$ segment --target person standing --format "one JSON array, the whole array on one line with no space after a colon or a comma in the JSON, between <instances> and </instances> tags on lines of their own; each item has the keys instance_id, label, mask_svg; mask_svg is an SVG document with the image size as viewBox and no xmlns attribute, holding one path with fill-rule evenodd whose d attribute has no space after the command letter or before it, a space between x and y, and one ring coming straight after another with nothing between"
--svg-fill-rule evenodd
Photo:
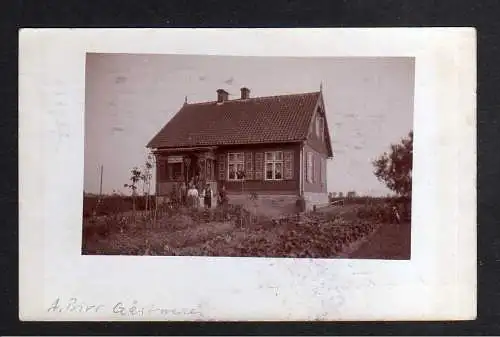
<instances>
[{"instance_id":1,"label":"person standing","mask_svg":"<svg viewBox=\"0 0 500 337\"><path fill-rule=\"evenodd\" d=\"M211 187L210 188L210 184L207 183L204 190L204 203L205 209L210 209L212 204L213 193Z\"/></svg>"},{"instance_id":2,"label":"person standing","mask_svg":"<svg viewBox=\"0 0 500 337\"><path fill-rule=\"evenodd\" d=\"M227 196L226 195L226 190L225 185L222 185L222 186L218 194L219 204L221 206L223 206L225 204Z\"/></svg>"},{"instance_id":3,"label":"person standing","mask_svg":"<svg viewBox=\"0 0 500 337\"><path fill-rule=\"evenodd\" d=\"M189 189L187 192L187 196L188 202L190 207L195 208L198 206L198 192L194 185L190 185Z\"/></svg>"},{"instance_id":4,"label":"person standing","mask_svg":"<svg viewBox=\"0 0 500 337\"><path fill-rule=\"evenodd\" d=\"M183 180L180 187L180 195L181 193L180 200L182 206L186 205L186 203L187 189L186 184Z\"/></svg>"}]
</instances>

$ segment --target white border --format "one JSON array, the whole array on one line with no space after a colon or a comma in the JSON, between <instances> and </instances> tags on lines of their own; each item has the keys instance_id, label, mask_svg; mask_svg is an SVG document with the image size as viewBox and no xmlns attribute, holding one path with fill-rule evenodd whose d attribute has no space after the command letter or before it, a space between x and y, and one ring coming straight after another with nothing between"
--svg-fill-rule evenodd
<instances>
[{"instance_id":1,"label":"white border","mask_svg":"<svg viewBox=\"0 0 500 337\"><path fill-rule=\"evenodd\" d=\"M404 320L473 319L476 314L476 278L475 99L476 79L475 30L468 28L419 28L345 29L23 29L20 33L19 83L20 215L20 319L25 320L282 320ZM85 56L86 52L318 57L347 56L416 56L414 172L412 235L412 261L329 260L283 259L80 256L83 174L83 128ZM47 309L57 296L64 300L73 297L88 304L101 304L106 307L100 313L48 313ZM121 317L110 310L116 302L132 303L134 299L140 305L178 309L178 314L131 316ZM183 308L195 309L196 314L183 314Z\"/></svg>"}]
</instances>

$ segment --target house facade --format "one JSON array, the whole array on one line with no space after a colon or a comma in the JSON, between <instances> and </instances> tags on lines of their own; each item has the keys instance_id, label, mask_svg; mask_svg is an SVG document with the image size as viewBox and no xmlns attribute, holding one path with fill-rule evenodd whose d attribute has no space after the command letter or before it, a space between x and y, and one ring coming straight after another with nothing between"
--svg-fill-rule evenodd
<instances>
[{"instance_id":1,"label":"house facade","mask_svg":"<svg viewBox=\"0 0 500 337\"><path fill-rule=\"evenodd\" d=\"M259 206L280 209L284 212L292 211L301 195L305 200L307 208L328 202L326 164L333 156L322 92L250 98L250 89L242 88L240 98L228 100L228 92L221 89L217 90L217 100L203 103L184 104L179 111L153 138L147 145L156 156L156 193L161 198L168 198L181 182L189 183L196 176L198 181L210 184L215 192L225 185L229 201L235 203L245 203L251 195L256 195L259 202Z\"/></svg>"}]
</instances>

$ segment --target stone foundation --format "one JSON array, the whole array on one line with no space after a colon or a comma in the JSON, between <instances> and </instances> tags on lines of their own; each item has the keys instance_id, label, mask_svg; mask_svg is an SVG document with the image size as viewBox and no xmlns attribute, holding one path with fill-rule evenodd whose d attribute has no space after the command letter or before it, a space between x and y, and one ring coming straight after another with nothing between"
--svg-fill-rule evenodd
<instances>
[{"instance_id":1,"label":"stone foundation","mask_svg":"<svg viewBox=\"0 0 500 337\"><path fill-rule=\"evenodd\" d=\"M252 200L249 194L243 193L245 194L228 193L228 200L229 204L242 205L250 212L271 217L278 217L287 214L292 214L297 212L296 203L298 196L294 194L267 194L257 195L257 200Z\"/></svg>"},{"instance_id":2,"label":"stone foundation","mask_svg":"<svg viewBox=\"0 0 500 337\"><path fill-rule=\"evenodd\" d=\"M313 206L319 207L328 205L328 194L326 193L308 192L304 192L304 196L306 208L308 211L313 209Z\"/></svg>"}]
</instances>

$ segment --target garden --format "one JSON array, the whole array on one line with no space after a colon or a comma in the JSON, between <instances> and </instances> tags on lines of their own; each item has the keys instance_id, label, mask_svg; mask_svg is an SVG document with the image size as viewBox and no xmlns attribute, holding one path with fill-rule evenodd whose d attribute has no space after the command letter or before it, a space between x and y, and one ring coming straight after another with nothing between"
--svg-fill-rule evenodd
<instances>
[{"instance_id":1,"label":"garden","mask_svg":"<svg viewBox=\"0 0 500 337\"><path fill-rule=\"evenodd\" d=\"M283 257L318 258L347 257L377 232L380 228L397 226L392 211L394 200L377 200L370 203L366 202L324 207L315 211L284 215L278 218L271 218L251 212L237 205L229 205L210 210L192 209L184 207L159 207L156 212L137 211L134 215L129 212L84 218L82 254L120 255L213 256L252 257ZM409 215L404 213L405 217L399 226L409 226ZM409 252L409 246L402 249Z\"/></svg>"}]
</instances>

